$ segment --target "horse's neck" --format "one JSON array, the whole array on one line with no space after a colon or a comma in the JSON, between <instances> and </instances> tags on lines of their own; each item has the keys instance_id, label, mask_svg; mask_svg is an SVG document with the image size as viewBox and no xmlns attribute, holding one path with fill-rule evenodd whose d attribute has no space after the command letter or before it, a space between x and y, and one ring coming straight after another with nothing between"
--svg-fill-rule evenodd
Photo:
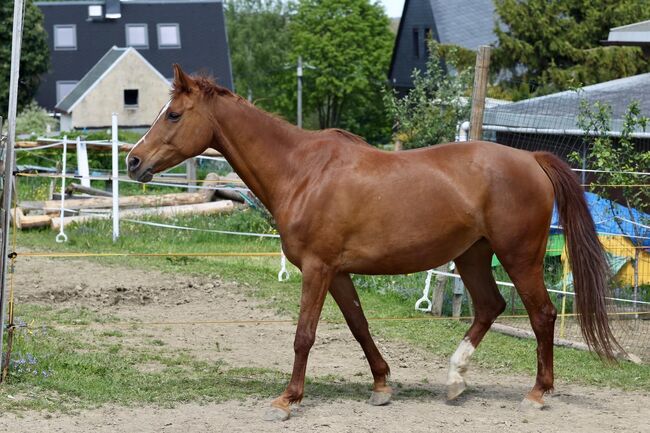
<instances>
[{"instance_id":1,"label":"horse's neck","mask_svg":"<svg viewBox=\"0 0 650 433\"><path fill-rule=\"evenodd\" d=\"M213 112L219 125L216 132L222 136L216 138L220 145L216 146L247 185L273 214L282 198L289 193L292 185L292 179L301 164L292 157L304 133L280 120L261 112L255 108L237 100L220 100Z\"/></svg>"}]
</instances>

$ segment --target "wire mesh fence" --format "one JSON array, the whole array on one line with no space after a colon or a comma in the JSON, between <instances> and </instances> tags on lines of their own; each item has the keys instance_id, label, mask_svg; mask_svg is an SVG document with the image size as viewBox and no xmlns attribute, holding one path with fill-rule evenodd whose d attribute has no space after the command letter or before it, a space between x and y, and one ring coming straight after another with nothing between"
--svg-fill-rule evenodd
<instances>
[{"instance_id":1,"label":"wire mesh fence","mask_svg":"<svg viewBox=\"0 0 650 433\"><path fill-rule=\"evenodd\" d=\"M611 281L609 307L611 327L623 348L647 361L650 361L650 218L647 200L636 200L640 208L633 210L626 198L627 193L647 198L650 187L650 166L622 166L618 169L628 174L626 184L611 183L612 176L607 176L596 163L592 145L597 136L607 135L616 148L626 128L626 116L630 106L635 103L646 116L650 114L650 101L639 97L638 87L650 83L650 73L511 103L493 104L485 110L483 135L484 139L528 151L548 151L561 157L577 171L586 191L598 194L587 195L601 241L608 256L613 277ZM557 320L556 337L579 342L583 341L574 312L573 293L551 293L550 296L558 311L566 315ZM544 263L547 288L562 290L563 268L567 259L561 254L548 254ZM629 139L635 152L650 152L650 134L643 126L633 125L629 132ZM585 127L585 117L593 107L603 107L609 118L604 118L605 130L595 131ZM514 287L501 287L502 294L508 305L506 311L511 315L526 313ZM531 330L528 320L508 317L497 322L521 329ZM496 277L509 281L504 269L495 267Z\"/></svg>"}]
</instances>

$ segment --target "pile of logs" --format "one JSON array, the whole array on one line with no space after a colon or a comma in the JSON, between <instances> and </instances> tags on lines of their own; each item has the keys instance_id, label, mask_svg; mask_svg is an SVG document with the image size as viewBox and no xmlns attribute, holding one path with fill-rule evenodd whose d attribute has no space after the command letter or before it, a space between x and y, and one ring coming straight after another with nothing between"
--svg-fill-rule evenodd
<instances>
[{"instance_id":1,"label":"pile of logs","mask_svg":"<svg viewBox=\"0 0 650 433\"><path fill-rule=\"evenodd\" d=\"M16 209L11 212L16 219L16 228L27 229L48 226L58 231L62 224L66 226L72 223L82 223L93 220L111 218L113 199L110 192L95 189L72 183L67 189L64 204L64 218L60 216L61 200L21 201ZM201 189L197 192L177 193L150 195L123 196L119 198L120 218L130 218L154 215L166 217L191 214L212 214L232 211L236 207L234 202L245 203L242 194L236 190ZM229 182L243 187L241 180L232 173L222 178L211 172L202 184L206 186L221 186Z\"/></svg>"}]
</instances>

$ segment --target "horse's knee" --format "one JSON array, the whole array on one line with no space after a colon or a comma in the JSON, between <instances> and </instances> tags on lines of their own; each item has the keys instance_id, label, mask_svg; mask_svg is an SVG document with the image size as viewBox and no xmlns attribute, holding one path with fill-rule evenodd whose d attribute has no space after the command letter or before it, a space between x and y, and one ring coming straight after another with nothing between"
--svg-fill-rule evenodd
<instances>
[{"instance_id":1,"label":"horse's knee","mask_svg":"<svg viewBox=\"0 0 650 433\"><path fill-rule=\"evenodd\" d=\"M304 331L297 331L295 336L294 343L294 351L298 353L304 353L309 351L313 345L315 341L315 333L312 333Z\"/></svg>"},{"instance_id":2,"label":"horse's knee","mask_svg":"<svg viewBox=\"0 0 650 433\"><path fill-rule=\"evenodd\" d=\"M557 309L550 303L545 305L538 311L532 316L532 325L541 328L550 326L554 326L557 316Z\"/></svg>"}]
</instances>

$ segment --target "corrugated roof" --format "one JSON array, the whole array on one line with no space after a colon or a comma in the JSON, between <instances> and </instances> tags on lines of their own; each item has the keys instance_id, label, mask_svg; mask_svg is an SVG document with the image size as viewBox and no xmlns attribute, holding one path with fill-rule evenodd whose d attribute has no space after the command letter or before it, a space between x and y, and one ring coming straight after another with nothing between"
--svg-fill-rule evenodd
<instances>
[{"instance_id":1,"label":"corrugated roof","mask_svg":"<svg viewBox=\"0 0 650 433\"><path fill-rule=\"evenodd\" d=\"M57 104L55 110L67 113L77 101L80 98L110 69L112 65L116 63L130 48L119 48L114 46L95 64L77 84L72 91Z\"/></svg>"},{"instance_id":2,"label":"corrugated roof","mask_svg":"<svg viewBox=\"0 0 650 433\"><path fill-rule=\"evenodd\" d=\"M455 44L475 51L481 45L487 45L495 43L497 39L494 30L496 20L493 0L430 0L439 42L446 44Z\"/></svg>"},{"instance_id":3,"label":"corrugated roof","mask_svg":"<svg viewBox=\"0 0 650 433\"><path fill-rule=\"evenodd\" d=\"M572 130L579 129L577 122L580 111L581 100L585 100L591 105L598 101L610 105L612 109L612 117L611 130L617 132L622 129L624 115L631 102L638 101L642 115L650 116L650 73L633 76L601 83L584 87L578 90L571 90L520 101L514 103L486 109L484 113L484 125L491 125L522 128Z\"/></svg>"}]
</instances>

